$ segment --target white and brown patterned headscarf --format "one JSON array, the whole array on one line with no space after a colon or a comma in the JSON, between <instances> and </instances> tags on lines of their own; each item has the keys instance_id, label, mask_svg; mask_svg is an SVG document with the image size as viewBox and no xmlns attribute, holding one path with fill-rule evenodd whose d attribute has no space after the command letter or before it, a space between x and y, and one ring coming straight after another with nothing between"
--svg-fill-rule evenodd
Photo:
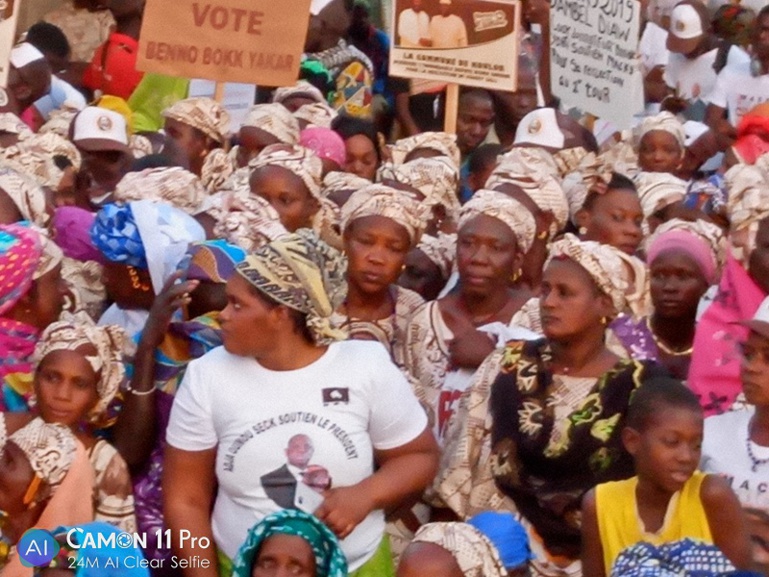
<instances>
[{"instance_id":1,"label":"white and brown patterned headscarf","mask_svg":"<svg viewBox=\"0 0 769 577\"><path fill-rule=\"evenodd\" d=\"M326 103L316 102L317 103L303 105L299 109L295 111L293 115L295 119L307 122L308 126L312 126L330 128L333 121L338 115L336 111Z\"/></svg>"},{"instance_id":2,"label":"white and brown patterned headscarf","mask_svg":"<svg viewBox=\"0 0 769 577\"><path fill-rule=\"evenodd\" d=\"M459 230L471 220L480 215L486 215L497 219L504 223L514 234L520 251L525 254L529 251L534 241L536 233L536 222L533 215L523 204L509 196L497 191L481 189L475 193L471 199L463 206L460 213Z\"/></svg>"},{"instance_id":3,"label":"white and brown patterned headscarf","mask_svg":"<svg viewBox=\"0 0 769 577\"><path fill-rule=\"evenodd\" d=\"M178 101L162 112L163 117L173 119L192 127L200 131L218 143L223 144L229 129L230 115L220 104L211 98L201 97L194 97Z\"/></svg>"},{"instance_id":4,"label":"white and brown patterned headscarf","mask_svg":"<svg viewBox=\"0 0 769 577\"><path fill-rule=\"evenodd\" d=\"M149 200L166 202L192 215L196 215L208 194L199 177L192 173L180 167L159 167L126 174L118 183L113 194L114 201L125 202L144 200Z\"/></svg>"},{"instance_id":5,"label":"white and brown patterned headscarf","mask_svg":"<svg viewBox=\"0 0 769 577\"><path fill-rule=\"evenodd\" d=\"M0 164L0 189L7 194L16 206L23 219L43 228L49 224L50 216L46 209L46 200L44 191L33 178L7 165Z\"/></svg>"},{"instance_id":6,"label":"white and brown patterned headscarf","mask_svg":"<svg viewBox=\"0 0 769 577\"><path fill-rule=\"evenodd\" d=\"M686 182L669 173L649 172L644 171L637 174L634 179L644 215L648 218L666 207L683 200L686 194L687 186Z\"/></svg>"},{"instance_id":7,"label":"white and brown patterned headscarf","mask_svg":"<svg viewBox=\"0 0 769 577\"><path fill-rule=\"evenodd\" d=\"M452 554L465 577L506 577L508 573L502 561L496 548L491 541L476 528L466 523L456 522L446 522L442 523L429 523L421 527L417 532L412 542L417 543L429 543L437 545Z\"/></svg>"},{"instance_id":8,"label":"white and brown patterned headscarf","mask_svg":"<svg viewBox=\"0 0 769 577\"><path fill-rule=\"evenodd\" d=\"M671 134L676 140L683 151L685 144L685 133L683 125L674 114L664 111L654 116L644 118L640 125L638 132L638 145L647 133L654 131L662 131Z\"/></svg>"},{"instance_id":9,"label":"white and brown patterned headscarf","mask_svg":"<svg viewBox=\"0 0 769 577\"><path fill-rule=\"evenodd\" d=\"M436 151L442 156L448 159L458 171L461 161L461 154L456 143L456 135L444 132L424 132L417 135L397 140L390 150L392 161L396 166L406 162L406 157L413 152L420 149L427 149Z\"/></svg>"},{"instance_id":10,"label":"white and brown patterned headscarf","mask_svg":"<svg viewBox=\"0 0 769 577\"><path fill-rule=\"evenodd\" d=\"M33 135L15 145L0 150L0 156L7 165L13 167L36 180L39 185L49 187L55 190L59 185L65 172L56 164L56 157L62 157L70 163L75 170L79 170L81 163L81 155L75 146L65 139L53 133Z\"/></svg>"},{"instance_id":11,"label":"white and brown patterned headscarf","mask_svg":"<svg viewBox=\"0 0 769 577\"><path fill-rule=\"evenodd\" d=\"M233 194L226 197L222 202L214 230L216 236L240 247L248 253L252 253L263 246L288 233L281 223L278 214L268 201L253 195L237 195Z\"/></svg>"},{"instance_id":12,"label":"white and brown patterned headscarf","mask_svg":"<svg viewBox=\"0 0 769 577\"><path fill-rule=\"evenodd\" d=\"M447 280L451 274L455 259L456 252L457 234L447 234L439 232L437 236L423 235L417 247L439 268L442 278Z\"/></svg>"},{"instance_id":13,"label":"white and brown patterned headscarf","mask_svg":"<svg viewBox=\"0 0 769 577\"><path fill-rule=\"evenodd\" d=\"M730 225L730 233L729 238L733 255L747 268L752 253L755 249L756 236L761 221L769 217L769 174L758 165L748 165L740 164L729 169L725 175L725 181L728 192L728 201L727 208Z\"/></svg>"},{"instance_id":14,"label":"white and brown patterned headscarf","mask_svg":"<svg viewBox=\"0 0 769 577\"><path fill-rule=\"evenodd\" d=\"M426 204L431 207L443 206L450 218L456 219L461 207L458 196L459 172L446 157L435 157L433 158L419 158L400 165L386 167L380 174L381 179L388 178L416 189L424 195Z\"/></svg>"},{"instance_id":15,"label":"white and brown patterned headscarf","mask_svg":"<svg viewBox=\"0 0 769 577\"><path fill-rule=\"evenodd\" d=\"M46 423L41 417L37 417L26 425L9 436L8 441L12 442L18 446L26 456L34 472L39 479L51 488L57 487L65 478L76 457L77 443L73 433L66 427L60 424ZM33 503L37 501L33 497Z\"/></svg>"},{"instance_id":16,"label":"white and brown patterned headscarf","mask_svg":"<svg viewBox=\"0 0 769 577\"><path fill-rule=\"evenodd\" d=\"M249 166L252 172L262 168L273 166L284 168L299 177L305 185L312 196L321 199L321 187L323 167L321 161L311 150L298 145L276 144L268 146L262 150L256 158L250 161Z\"/></svg>"},{"instance_id":17,"label":"white and brown patterned headscarf","mask_svg":"<svg viewBox=\"0 0 769 577\"><path fill-rule=\"evenodd\" d=\"M299 125L295 117L282 105L278 103L267 103L253 106L248 112L244 121L241 127L251 127L260 129L275 137L281 143L294 145L298 143L300 130Z\"/></svg>"}]
</instances>

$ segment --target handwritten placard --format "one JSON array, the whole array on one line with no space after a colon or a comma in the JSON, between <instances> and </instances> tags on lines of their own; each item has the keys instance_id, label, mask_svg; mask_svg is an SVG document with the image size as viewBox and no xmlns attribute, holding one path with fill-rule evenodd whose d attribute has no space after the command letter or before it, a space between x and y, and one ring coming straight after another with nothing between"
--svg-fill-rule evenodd
<instances>
[{"instance_id":1,"label":"handwritten placard","mask_svg":"<svg viewBox=\"0 0 769 577\"><path fill-rule=\"evenodd\" d=\"M638 51L641 3L637 0L554 0L551 4L551 79L553 92L568 107L575 107L585 112L614 123L619 128L629 127L635 114L642 112L644 105L643 82Z\"/></svg>"}]
</instances>

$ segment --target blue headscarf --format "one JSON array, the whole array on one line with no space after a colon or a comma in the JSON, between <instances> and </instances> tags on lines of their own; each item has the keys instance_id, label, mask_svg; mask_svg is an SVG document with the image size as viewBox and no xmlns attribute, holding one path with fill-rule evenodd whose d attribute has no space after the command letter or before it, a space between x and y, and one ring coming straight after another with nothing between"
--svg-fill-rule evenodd
<instances>
[{"instance_id":1,"label":"blue headscarf","mask_svg":"<svg viewBox=\"0 0 769 577\"><path fill-rule=\"evenodd\" d=\"M195 279L217 283L225 283L234 272L237 265L245 260L246 252L238 246L229 243L224 240L210 240L190 244L184 261L187 273L186 277L191 280Z\"/></svg>"},{"instance_id":2,"label":"blue headscarf","mask_svg":"<svg viewBox=\"0 0 769 577\"><path fill-rule=\"evenodd\" d=\"M132 266L143 269L147 269L148 265L144 246L130 203L125 205L107 204L97 213L96 218L90 230L91 239L96 247L108 261Z\"/></svg>"},{"instance_id":3,"label":"blue headscarf","mask_svg":"<svg viewBox=\"0 0 769 577\"><path fill-rule=\"evenodd\" d=\"M495 546L506 569L510 570L526 564L533 558L529 545L528 536L524 528L517 520L514 515L508 512L499 512L487 511L470 518L467 522L486 536Z\"/></svg>"}]
</instances>

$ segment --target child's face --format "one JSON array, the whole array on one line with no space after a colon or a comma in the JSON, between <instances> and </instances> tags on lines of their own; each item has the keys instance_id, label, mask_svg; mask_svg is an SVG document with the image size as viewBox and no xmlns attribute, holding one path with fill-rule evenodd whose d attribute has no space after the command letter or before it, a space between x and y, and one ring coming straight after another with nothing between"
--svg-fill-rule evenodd
<instances>
[{"instance_id":1,"label":"child's face","mask_svg":"<svg viewBox=\"0 0 769 577\"><path fill-rule=\"evenodd\" d=\"M742 386L747 402L757 406L769 406L769 339L755 332L751 331L746 341L742 347L742 360L740 370Z\"/></svg>"},{"instance_id":2,"label":"child's face","mask_svg":"<svg viewBox=\"0 0 769 577\"><path fill-rule=\"evenodd\" d=\"M95 406L99 399L97 390L98 376L84 356L96 354L94 347L82 347L75 350L56 350L45 356L39 364L35 377L35 386L40 414L47 423L58 423L70 427L74 427L85 418L90 410Z\"/></svg>"},{"instance_id":3,"label":"child's face","mask_svg":"<svg viewBox=\"0 0 769 577\"><path fill-rule=\"evenodd\" d=\"M659 409L650 419L643 431L636 432L637 438L630 441L626 438L626 447L634 458L637 473L640 478L647 480L668 492L673 493L681 489L698 467L701 455L701 447L703 436L703 415L699 412L688 408L673 407Z\"/></svg>"}]
</instances>

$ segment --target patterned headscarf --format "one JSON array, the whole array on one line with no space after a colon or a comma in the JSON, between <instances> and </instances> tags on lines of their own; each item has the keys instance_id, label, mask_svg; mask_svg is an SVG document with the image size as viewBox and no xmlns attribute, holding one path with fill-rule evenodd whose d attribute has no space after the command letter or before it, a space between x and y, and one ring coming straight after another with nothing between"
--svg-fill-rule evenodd
<instances>
[{"instance_id":1,"label":"patterned headscarf","mask_svg":"<svg viewBox=\"0 0 769 577\"><path fill-rule=\"evenodd\" d=\"M341 136L329 128L319 127L307 127L300 134L300 145L312 150L320 159L327 159L335 162L339 168L344 165L346 158L346 150L345 143Z\"/></svg>"},{"instance_id":2,"label":"patterned headscarf","mask_svg":"<svg viewBox=\"0 0 769 577\"><path fill-rule=\"evenodd\" d=\"M573 261L586 270L596 284L600 291L610 297L616 315L624 311L628 304L626 295L631 291L635 290L635 278L632 283L630 278L631 270L625 263L621 251L611 246L593 241L582 241L572 234L566 234L562 239L555 242L550 246L550 255L545 267L554 259L567 258Z\"/></svg>"},{"instance_id":3,"label":"patterned headscarf","mask_svg":"<svg viewBox=\"0 0 769 577\"><path fill-rule=\"evenodd\" d=\"M736 165L727 171L725 178L728 191L727 210L730 223L730 241L732 252L747 270L750 256L755 248L755 241L760 222L769 216L769 174L757 165Z\"/></svg>"},{"instance_id":4,"label":"patterned headscarf","mask_svg":"<svg viewBox=\"0 0 769 577\"><path fill-rule=\"evenodd\" d=\"M0 225L0 315L4 314L14 306L26 293L30 287L42 254L41 235L26 227L16 224Z\"/></svg>"},{"instance_id":5,"label":"patterned headscarf","mask_svg":"<svg viewBox=\"0 0 769 577\"><path fill-rule=\"evenodd\" d=\"M319 199L323 167L319 158L310 150L298 145L275 144L265 147L256 158L250 161L249 166L252 172L264 167L277 166L288 170L300 178L303 182L312 196Z\"/></svg>"},{"instance_id":6,"label":"patterned headscarf","mask_svg":"<svg viewBox=\"0 0 769 577\"><path fill-rule=\"evenodd\" d=\"M283 105L276 103L254 105L248 112L244 121L241 127L251 127L263 130L278 139L279 142L287 144L297 144L299 140L300 128L296 119Z\"/></svg>"},{"instance_id":7,"label":"patterned headscarf","mask_svg":"<svg viewBox=\"0 0 769 577\"><path fill-rule=\"evenodd\" d=\"M260 197L240 195L223 201L219 219L214 228L214 234L219 237L240 247L248 253L252 253L261 247L287 233L280 221L279 215L269 202Z\"/></svg>"},{"instance_id":8,"label":"patterned headscarf","mask_svg":"<svg viewBox=\"0 0 769 577\"><path fill-rule=\"evenodd\" d=\"M496 549L489 539L473 526L466 523L455 522L429 523L421 527L417 532L412 543L430 543L440 546L452 554L465 577L507 577L507 571L502 562Z\"/></svg>"},{"instance_id":9,"label":"patterned headscarf","mask_svg":"<svg viewBox=\"0 0 769 577\"><path fill-rule=\"evenodd\" d=\"M312 232L306 229L301 229L295 233L286 235L262 247L237 267L237 272L265 295L277 302L307 315L307 326L313 336L316 345L324 345L347 338L346 332L333 328L329 318L343 301L346 295L347 285L345 276L347 263L343 255L323 242Z\"/></svg>"},{"instance_id":10,"label":"patterned headscarf","mask_svg":"<svg viewBox=\"0 0 769 577\"><path fill-rule=\"evenodd\" d=\"M303 105L299 109L295 111L293 115L296 120L301 120L308 123L308 127L311 126L330 128L333 121L338 115L336 111L327 104L316 102L317 103Z\"/></svg>"},{"instance_id":11,"label":"patterned headscarf","mask_svg":"<svg viewBox=\"0 0 769 577\"><path fill-rule=\"evenodd\" d=\"M425 197L425 203L431 207L438 205L443 206L451 217L456 218L460 208L458 196L459 173L446 158L440 157L433 158L421 158L410 161L404 164L395 166L390 170L384 169L381 174L382 178L388 177L400 183L408 185L420 191Z\"/></svg>"},{"instance_id":12,"label":"patterned headscarf","mask_svg":"<svg viewBox=\"0 0 769 577\"><path fill-rule=\"evenodd\" d=\"M370 185L370 181L351 173L334 171L329 173L325 176L322 184L321 195L326 198L337 192L353 192Z\"/></svg>"},{"instance_id":13,"label":"patterned headscarf","mask_svg":"<svg viewBox=\"0 0 769 577\"><path fill-rule=\"evenodd\" d=\"M211 98L201 97L194 97L178 101L162 112L163 117L172 119L193 127L219 143L224 143L226 135L229 129L230 115L220 104Z\"/></svg>"},{"instance_id":14,"label":"patterned headscarf","mask_svg":"<svg viewBox=\"0 0 769 577\"><path fill-rule=\"evenodd\" d=\"M412 246L416 244L425 228L429 217L429 209L427 205L408 192L382 185L383 184L370 184L353 194L342 208L341 229L343 233L354 220L369 216L380 216L390 219L403 227L407 230Z\"/></svg>"},{"instance_id":15,"label":"patterned headscarf","mask_svg":"<svg viewBox=\"0 0 769 577\"><path fill-rule=\"evenodd\" d=\"M209 240L191 244L187 252L190 258L187 268L186 278L190 280L198 280L219 283L225 283L235 271L236 266L244 261L247 253L242 248L222 240Z\"/></svg>"},{"instance_id":16,"label":"patterned headscarf","mask_svg":"<svg viewBox=\"0 0 769 577\"><path fill-rule=\"evenodd\" d=\"M77 447L76 440L72 432L66 427L60 424L46 423L41 417L37 417L26 425L9 436L9 441L17 445L27 457L33 470L39 479L50 487L54 488L62 482L74 461Z\"/></svg>"},{"instance_id":17,"label":"patterned headscarf","mask_svg":"<svg viewBox=\"0 0 769 577\"><path fill-rule=\"evenodd\" d=\"M686 195L687 187L686 182L669 173L649 172L639 172L634 179L644 215L648 218L669 205L682 201Z\"/></svg>"},{"instance_id":18,"label":"patterned headscarf","mask_svg":"<svg viewBox=\"0 0 769 577\"><path fill-rule=\"evenodd\" d=\"M200 179L194 174L180 167L149 168L138 172L128 172L118 183L113 193L113 199L117 202L126 202L142 200L162 201L193 215L198 212L205 198L208 194Z\"/></svg>"},{"instance_id":19,"label":"patterned headscarf","mask_svg":"<svg viewBox=\"0 0 769 577\"><path fill-rule=\"evenodd\" d=\"M437 151L442 156L447 158L452 162L453 166L459 169L461 161L461 155L458 147L456 143L456 135L444 132L424 132L411 137L404 138L397 141L391 148L391 155L393 164L398 165L403 164L409 154L418 149L429 149Z\"/></svg>"},{"instance_id":20,"label":"patterned headscarf","mask_svg":"<svg viewBox=\"0 0 769 577\"><path fill-rule=\"evenodd\" d=\"M685 133L683 125L671 112L664 111L654 116L644 118L639 128L638 137L638 141L639 145L644 136L651 131L664 131L674 136L682 150L685 148Z\"/></svg>"},{"instance_id":21,"label":"patterned headscarf","mask_svg":"<svg viewBox=\"0 0 769 577\"><path fill-rule=\"evenodd\" d=\"M49 353L60 350L75 350L81 346L90 345L96 349L96 356L85 356L87 361L99 378L97 385L99 401L91 412L91 416L99 416L105 411L117 392L125 376L123 353L128 343L128 337L124 330L116 325L96 326L87 314L81 313L76 315L67 315L63 319L48 326L37 343L33 357L33 361L37 367Z\"/></svg>"},{"instance_id":22,"label":"patterned headscarf","mask_svg":"<svg viewBox=\"0 0 769 577\"><path fill-rule=\"evenodd\" d=\"M41 247L41 255L34 273L33 274L33 280L36 280L52 270L62 262L64 256L61 249L54 241L49 238L44 230L39 229L36 231L39 235Z\"/></svg>"},{"instance_id":23,"label":"patterned headscarf","mask_svg":"<svg viewBox=\"0 0 769 577\"><path fill-rule=\"evenodd\" d=\"M22 141L33 136L34 134L30 128L20 119L15 114L8 112L0 112L0 133L17 134L19 141Z\"/></svg>"},{"instance_id":24,"label":"patterned headscarf","mask_svg":"<svg viewBox=\"0 0 769 577\"><path fill-rule=\"evenodd\" d=\"M53 133L63 138L68 138L71 124L74 118L79 113L78 109L68 107L65 102L65 106L51 112L48 121L38 130L38 134Z\"/></svg>"},{"instance_id":25,"label":"patterned headscarf","mask_svg":"<svg viewBox=\"0 0 769 577\"><path fill-rule=\"evenodd\" d=\"M336 537L327 527L315 517L298 510L287 509L266 517L250 530L234 561L233 568L233 577L251 577L253 566L257 559L260 548L267 539L274 535L291 535L301 537L310 545L315 556L316 577L347 577L348 571L346 558Z\"/></svg>"},{"instance_id":26,"label":"patterned headscarf","mask_svg":"<svg viewBox=\"0 0 769 577\"><path fill-rule=\"evenodd\" d=\"M555 220L549 232L551 240L560 231L567 226L569 214L569 206L563 189L559 181L559 173L551 154L540 148L516 147L501 157L497 166L483 187L487 189L495 189L506 184L511 184L521 189L542 211L552 213Z\"/></svg>"},{"instance_id":27,"label":"patterned headscarf","mask_svg":"<svg viewBox=\"0 0 769 577\"><path fill-rule=\"evenodd\" d=\"M59 185L65 172L54 162L56 157L66 158L75 170L79 170L81 163L81 155L75 146L67 140L53 133L48 133L33 136L15 145L0 150L0 158L10 166L27 175L33 177L38 184L56 189Z\"/></svg>"},{"instance_id":28,"label":"patterned headscarf","mask_svg":"<svg viewBox=\"0 0 769 577\"><path fill-rule=\"evenodd\" d=\"M91 239L94 245L109 262L121 263L143 269L148 268L144 245L130 205L106 204L97 214L90 231Z\"/></svg>"},{"instance_id":29,"label":"patterned headscarf","mask_svg":"<svg viewBox=\"0 0 769 577\"><path fill-rule=\"evenodd\" d=\"M677 248L683 250L697 261L707 281L711 284L716 284L720 278L722 269L725 262L725 239L722 229L716 225L701 219L694 221L687 221L679 219L672 219L659 226L648 240L646 252L649 266L660 253L671 248Z\"/></svg>"},{"instance_id":30,"label":"patterned headscarf","mask_svg":"<svg viewBox=\"0 0 769 577\"><path fill-rule=\"evenodd\" d=\"M429 235L423 235L417 247L421 251L439 268L442 278L448 279L452 271L456 253L456 246L457 238L456 234L445 234L439 232L437 237Z\"/></svg>"},{"instance_id":31,"label":"patterned headscarf","mask_svg":"<svg viewBox=\"0 0 769 577\"><path fill-rule=\"evenodd\" d=\"M536 233L536 221L530 211L518 201L500 192L481 189L475 193L471 199L463 206L460 214L459 229L466 225L469 221L480 215L486 215L497 219L504 223L515 235L519 250L524 254L529 251L534 241Z\"/></svg>"},{"instance_id":32,"label":"patterned headscarf","mask_svg":"<svg viewBox=\"0 0 769 577\"><path fill-rule=\"evenodd\" d=\"M0 166L0 190L6 193L16 206L24 219L42 228L46 228L51 216L46 212L46 200L44 192L33 178L14 169L9 166Z\"/></svg>"},{"instance_id":33,"label":"patterned headscarf","mask_svg":"<svg viewBox=\"0 0 769 577\"><path fill-rule=\"evenodd\" d=\"M210 192L214 192L220 190L229 177L236 171L236 163L223 148L215 148L208 153L205 158L201 170L201 181L204 187Z\"/></svg>"},{"instance_id":34,"label":"patterned headscarf","mask_svg":"<svg viewBox=\"0 0 769 577\"><path fill-rule=\"evenodd\" d=\"M294 97L301 96L313 100L318 103L327 103L325 98L320 90L305 80L299 80L294 86L286 87L282 87L275 90L272 101L275 103L283 103L284 101Z\"/></svg>"}]
</instances>

